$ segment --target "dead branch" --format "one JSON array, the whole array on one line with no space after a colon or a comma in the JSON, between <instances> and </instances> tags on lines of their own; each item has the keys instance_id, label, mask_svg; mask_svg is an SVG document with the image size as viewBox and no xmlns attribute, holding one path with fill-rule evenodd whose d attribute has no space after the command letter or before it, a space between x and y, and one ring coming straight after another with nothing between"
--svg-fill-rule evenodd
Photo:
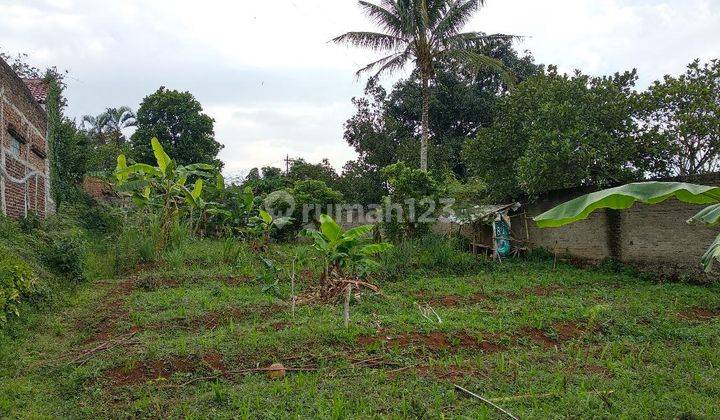
<instances>
[{"instance_id":1,"label":"dead branch","mask_svg":"<svg viewBox=\"0 0 720 420\"><path fill-rule=\"evenodd\" d=\"M462 387L456 384L454 386L456 390L460 391L485 403L491 406L497 410L505 414L514 420L520 420L516 416L489 400Z\"/></svg>"}]
</instances>

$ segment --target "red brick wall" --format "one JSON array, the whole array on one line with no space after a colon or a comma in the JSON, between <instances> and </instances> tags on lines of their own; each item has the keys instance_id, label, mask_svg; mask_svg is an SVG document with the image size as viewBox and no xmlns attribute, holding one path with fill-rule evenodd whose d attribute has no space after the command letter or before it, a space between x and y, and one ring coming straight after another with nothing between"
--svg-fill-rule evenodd
<instances>
[{"instance_id":1,"label":"red brick wall","mask_svg":"<svg viewBox=\"0 0 720 420\"><path fill-rule=\"evenodd\" d=\"M47 117L45 111L34 99L22 80L15 75L6 63L0 59L0 152L0 156L4 155L4 169L14 178L23 178L32 171L39 171L43 176L31 178L25 185L18 185L4 178L0 183L3 187L0 191L0 204L4 203L3 209L9 217L18 218L25 216L26 208L42 217L45 217L46 201L46 180L48 176L47 161L31 149L38 149L41 155L47 155ZM24 142L21 146L20 156L16 157L10 154L11 139L10 130Z\"/></svg>"}]
</instances>

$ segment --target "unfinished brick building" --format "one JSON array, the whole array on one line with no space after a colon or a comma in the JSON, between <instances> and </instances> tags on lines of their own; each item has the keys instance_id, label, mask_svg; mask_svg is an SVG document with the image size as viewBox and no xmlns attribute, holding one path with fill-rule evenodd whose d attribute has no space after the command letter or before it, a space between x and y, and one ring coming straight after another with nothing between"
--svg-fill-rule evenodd
<instances>
[{"instance_id":1,"label":"unfinished brick building","mask_svg":"<svg viewBox=\"0 0 720 420\"><path fill-rule=\"evenodd\" d=\"M47 97L47 85L40 79L22 79L0 58L0 206L2 213L12 218L19 219L31 213L44 217L52 208L49 195L49 172L47 134L47 116L44 103Z\"/></svg>"}]
</instances>

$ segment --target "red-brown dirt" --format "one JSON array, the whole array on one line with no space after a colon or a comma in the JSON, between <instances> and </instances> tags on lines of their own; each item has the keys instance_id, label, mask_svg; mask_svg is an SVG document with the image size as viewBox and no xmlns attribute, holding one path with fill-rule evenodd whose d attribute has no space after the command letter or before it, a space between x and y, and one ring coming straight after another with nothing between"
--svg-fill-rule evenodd
<instances>
[{"instance_id":1,"label":"red-brown dirt","mask_svg":"<svg viewBox=\"0 0 720 420\"><path fill-rule=\"evenodd\" d=\"M562 290L562 287L556 285L544 286L539 285L537 286L525 288L521 291L521 295L528 296L526 295L541 296L547 296L555 292Z\"/></svg>"},{"instance_id":2,"label":"red-brown dirt","mask_svg":"<svg viewBox=\"0 0 720 420\"><path fill-rule=\"evenodd\" d=\"M224 375L227 375L228 369L224 362L224 359L222 355L214 351L210 351L202 356L202 359L205 364L212 368L212 370L220 372Z\"/></svg>"},{"instance_id":3,"label":"red-brown dirt","mask_svg":"<svg viewBox=\"0 0 720 420\"><path fill-rule=\"evenodd\" d=\"M715 318L720 316L720 310L713 310L696 307L692 309L684 312L678 313L678 317L686 320L697 321L709 321Z\"/></svg>"},{"instance_id":4,"label":"red-brown dirt","mask_svg":"<svg viewBox=\"0 0 720 420\"><path fill-rule=\"evenodd\" d=\"M588 331L576 323L572 321L567 321L553 324L553 328L557 333L558 337L561 341L565 341L581 337Z\"/></svg>"},{"instance_id":5,"label":"red-brown dirt","mask_svg":"<svg viewBox=\"0 0 720 420\"><path fill-rule=\"evenodd\" d=\"M489 300L489 296L483 293L479 292L477 292L470 296L469 302L474 303L478 303Z\"/></svg>"},{"instance_id":6,"label":"red-brown dirt","mask_svg":"<svg viewBox=\"0 0 720 420\"><path fill-rule=\"evenodd\" d=\"M97 312L103 315L97 321L88 322L87 319L81 319L76 322L76 326L80 329L89 328L92 330L93 334L90 338L84 341L83 344L109 340L116 333L115 327L119 320L128 319L130 314L124 306L126 297L134 291L135 284L134 279L128 278L120 283L110 291L102 300Z\"/></svg>"},{"instance_id":7,"label":"red-brown dirt","mask_svg":"<svg viewBox=\"0 0 720 420\"><path fill-rule=\"evenodd\" d=\"M174 373L191 373L197 370L197 362L189 358L173 358L168 360L141 361L133 363L132 367L123 366L117 367L104 372L102 376L108 379L111 384L115 386L134 385L157 379L170 379Z\"/></svg>"},{"instance_id":8,"label":"red-brown dirt","mask_svg":"<svg viewBox=\"0 0 720 420\"><path fill-rule=\"evenodd\" d=\"M539 344L545 347L549 348L557 346L558 344L556 341L549 337L541 330L537 328L531 327L525 327L520 330L519 334L520 336L529 338Z\"/></svg>"},{"instance_id":9,"label":"red-brown dirt","mask_svg":"<svg viewBox=\"0 0 720 420\"><path fill-rule=\"evenodd\" d=\"M419 346L426 347L433 350L439 350L453 348L476 349L489 353L500 351L504 348L501 345L492 341L484 340L479 340L465 331L452 335L448 335L441 332L419 333L407 333L394 336L386 334L380 334L372 336L360 336L357 340L357 344L365 346L379 342L384 343L391 347L398 347Z\"/></svg>"}]
</instances>

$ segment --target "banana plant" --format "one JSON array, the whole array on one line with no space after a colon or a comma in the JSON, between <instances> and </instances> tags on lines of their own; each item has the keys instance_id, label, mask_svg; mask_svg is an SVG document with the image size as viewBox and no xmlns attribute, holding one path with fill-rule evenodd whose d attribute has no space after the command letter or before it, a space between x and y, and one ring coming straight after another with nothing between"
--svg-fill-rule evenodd
<instances>
[{"instance_id":1,"label":"banana plant","mask_svg":"<svg viewBox=\"0 0 720 420\"><path fill-rule=\"evenodd\" d=\"M673 197L683 202L707 206L689 219L687 223L699 222L711 226L717 226L720 222L720 187L677 182L639 182L603 190L578 197L553 208L535 217L534 220L540 228L558 227L581 220L586 219L593 211L606 208L618 210L630 208L635 203L656 204ZM706 271L711 271L713 260L720 260L720 234L710 246L702 258L702 263Z\"/></svg>"},{"instance_id":2,"label":"banana plant","mask_svg":"<svg viewBox=\"0 0 720 420\"><path fill-rule=\"evenodd\" d=\"M260 239L260 244L255 248L265 249L270 241L270 236L274 228L275 229L281 229L294 219L290 217L281 217L275 218L265 210L257 208L258 214L249 218L247 232L254 237Z\"/></svg>"},{"instance_id":3,"label":"banana plant","mask_svg":"<svg viewBox=\"0 0 720 420\"><path fill-rule=\"evenodd\" d=\"M142 208L148 207L159 211L161 235L158 246L161 250L167 243L172 227L182 213L191 213L201 202L201 196L203 189L203 179L211 178L215 174L215 169L212 165L200 163L182 166L176 164L166 153L157 138L152 138L151 143L157 166L140 163L128 165L126 157L122 155L118 156L115 174L116 180L115 184L118 190L130 196L135 205ZM189 185L187 180L191 177L197 178L193 184Z\"/></svg>"},{"instance_id":4,"label":"banana plant","mask_svg":"<svg viewBox=\"0 0 720 420\"><path fill-rule=\"evenodd\" d=\"M323 214L320 217L320 230L306 230L306 235L311 237L314 241L313 247L322 253L326 264L324 281L328 281L331 275L343 276L344 271L349 271L361 276L365 276L380 264L372 258L377 255L393 247L388 243L367 243L368 237L373 229L373 225L363 225L344 231L330 216Z\"/></svg>"}]
</instances>

